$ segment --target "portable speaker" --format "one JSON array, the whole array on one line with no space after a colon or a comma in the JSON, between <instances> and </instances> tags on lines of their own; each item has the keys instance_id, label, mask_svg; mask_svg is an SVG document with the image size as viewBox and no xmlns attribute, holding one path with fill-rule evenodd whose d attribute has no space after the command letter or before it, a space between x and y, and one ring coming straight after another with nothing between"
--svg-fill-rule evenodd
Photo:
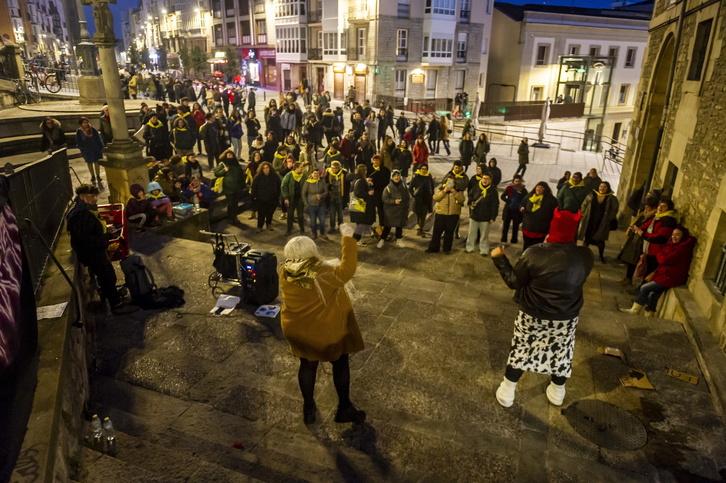
<instances>
[{"instance_id":1,"label":"portable speaker","mask_svg":"<svg viewBox=\"0 0 726 483\"><path fill-rule=\"evenodd\" d=\"M267 304L276 299L279 293L279 277L277 271L277 259L275 253L251 250L241 257L243 290L247 301L259 305Z\"/></svg>"}]
</instances>

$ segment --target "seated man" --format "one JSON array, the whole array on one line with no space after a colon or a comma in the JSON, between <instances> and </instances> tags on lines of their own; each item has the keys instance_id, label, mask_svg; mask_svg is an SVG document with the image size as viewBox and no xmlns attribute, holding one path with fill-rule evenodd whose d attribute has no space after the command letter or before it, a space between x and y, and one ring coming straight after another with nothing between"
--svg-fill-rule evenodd
<instances>
[{"instance_id":1,"label":"seated man","mask_svg":"<svg viewBox=\"0 0 726 483\"><path fill-rule=\"evenodd\" d=\"M110 239L105 222L99 217L97 204L99 191L96 186L84 184L76 188L76 197L74 206L67 215L67 227L70 233L72 247L79 261L95 275L99 286L101 295L107 300L114 314L123 314L132 312L137 309L126 304L122 299L116 288L117 277L107 252L108 244Z\"/></svg>"},{"instance_id":2,"label":"seated man","mask_svg":"<svg viewBox=\"0 0 726 483\"><path fill-rule=\"evenodd\" d=\"M194 197L198 198L200 207L211 210L211 207L214 201L214 196L212 190L205 184L201 182L200 178L196 176L192 176L190 184L184 191L184 196L188 199L190 203L194 204Z\"/></svg>"}]
</instances>

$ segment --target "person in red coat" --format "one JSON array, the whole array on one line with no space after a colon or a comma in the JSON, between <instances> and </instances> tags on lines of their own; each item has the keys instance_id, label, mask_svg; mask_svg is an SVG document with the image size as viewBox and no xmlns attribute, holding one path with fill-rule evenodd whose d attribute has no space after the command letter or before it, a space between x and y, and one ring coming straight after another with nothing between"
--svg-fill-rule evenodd
<instances>
[{"instance_id":1,"label":"person in red coat","mask_svg":"<svg viewBox=\"0 0 726 483\"><path fill-rule=\"evenodd\" d=\"M647 269L647 274L653 273L657 266L657 256L670 240L672 231L677 225L677 214L674 208L673 200L667 199L662 199L658 204L657 211L654 217L648 219L639 227L632 227L634 232L643 238L644 242L644 253L646 253Z\"/></svg>"},{"instance_id":2,"label":"person in red coat","mask_svg":"<svg viewBox=\"0 0 726 483\"><path fill-rule=\"evenodd\" d=\"M656 255L658 265L654 272L646 278L646 283L641 286L633 306L629 309L622 309L625 313L638 314L645 307L647 317L654 316L658 300L662 294L670 288L676 287L685 284L687 280L696 239L690 236L689 231L680 225L672 230L670 241Z\"/></svg>"},{"instance_id":3,"label":"person in red coat","mask_svg":"<svg viewBox=\"0 0 726 483\"><path fill-rule=\"evenodd\" d=\"M413 165L415 171L421 165L428 165L429 151L423 136L419 135L414 145L412 154L413 156Z\"/></svg>"}]
</instances>

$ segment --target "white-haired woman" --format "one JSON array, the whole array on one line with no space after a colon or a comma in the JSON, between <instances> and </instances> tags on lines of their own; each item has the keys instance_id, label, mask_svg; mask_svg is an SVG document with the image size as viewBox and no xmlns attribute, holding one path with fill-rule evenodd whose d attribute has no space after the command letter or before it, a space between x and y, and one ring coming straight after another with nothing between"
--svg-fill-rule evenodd
<instances>
[{"instance_id":1,"label":"white-haired woman","mask_svg":"<svg viewBox=\"0 0 726 483\"><path fill-rule=\"evenodd\" d=\"M283 303L281 317L282 330L288 341L293 354L301 359L298 378L304 402L303 411L305 425L315 423L317 409L314 399L314 392L317 368L320 361L332 362L334 384L339 400L335 421L341 423L351 422L362 423L367 415L353 405L349 396L350 373L348 355L363 350L364 344L345 284L354 276L357 264L357 252L356 239L352 237L355 228L349 224L342 224L340 228L342 251L340 260L322 262L315 241L305 236L299 236L292 239L285 245L284 253L286 260L280 272L280 279Z\"/></svg>"}]
</instances>

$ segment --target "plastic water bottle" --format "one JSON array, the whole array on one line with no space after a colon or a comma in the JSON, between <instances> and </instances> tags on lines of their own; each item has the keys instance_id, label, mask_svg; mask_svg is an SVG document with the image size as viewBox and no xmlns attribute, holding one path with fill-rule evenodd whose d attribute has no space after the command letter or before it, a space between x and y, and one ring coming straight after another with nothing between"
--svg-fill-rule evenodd
<instances>
[{"instance_id":1,"label":"plastic water bottle","mask_svg":"<svg viewBox=\"0 0 726 483\"><path fill-rule=\"evenodd\" d=\"M195 212L199 212L200 210L200 202L198 197L195 193L192 197L193 204L194 206L194 210Z\"/></svg>"},{"instance_id":2,"label":"plastic water bottle","mask_svg":"<svg viewBox=\"0 0 726 483\"><path fill-rule=\"evenodd\" d=\"M116 438L114 429L111 421L109 417L106 417L103 422L103 431L105 438L106 448L106 452L110 455L115 455L116 451Z\"/></svg>"},{"instance_id":3,"label":"plastic water bottle","mask_svg":"<svg viewBox=\"0 0 726 483\"><path fill-rule=\"evenodd\" d=\"M102 452L104 449L104 433L101 421L98 415L94 414L92 418L91 427L91 443L93 448L97 450Z\"/></svg>"}]
</instances>

